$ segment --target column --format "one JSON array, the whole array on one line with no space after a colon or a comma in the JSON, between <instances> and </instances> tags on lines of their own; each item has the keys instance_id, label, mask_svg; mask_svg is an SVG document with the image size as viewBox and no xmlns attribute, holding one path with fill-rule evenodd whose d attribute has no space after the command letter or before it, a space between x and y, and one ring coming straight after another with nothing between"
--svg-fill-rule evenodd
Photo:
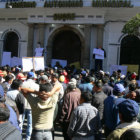
<instances>
[{"instance_id":1,"label":"column","mask_svg":"<svg viewBox=\"0 0 140 140\"><path fill-rule=\"evenodd\" d=\"M47 57L48 59L47 54L48 54L47 49L49 36L49 25L45 25L44 39L44 47L45 53L44 54L45 66L47 65Z\"/></svg>"},{"instance_id":2,"label":"column","mask_svg":"<svg viewBox=\"0 0 140 140\"><path fill-rule=\"evenodd\" d=\"M0 39L0 66L2 64L2 60L3 48L3 40L4 42L3 38L1 41Z\"/></svg>"},{"instance_id":3,"label":"column","mask_svg":"<svg viewBox=\"0 0 140 140\"><path fill-rule=\"evenodd\" d=\"M38 37L38 30L39 32L38 27L37 25L34 25L34 29L33 40L33 57L35 54L35 49L37 45L38 39L37 41Z\"/></svg>"},{"instance_id":4,"label":"column","mask_svg":"<svg viewBox=\"0 0 140 140\"><path fill-rule=\"evenodd\" d=\"M91 33L90 46L90 69L94 69L95 67L95 65L93 57L93 49L97 47L97 30L96 26L93 26L92 24L91 29Z\"/></svg>"}]
</instances>

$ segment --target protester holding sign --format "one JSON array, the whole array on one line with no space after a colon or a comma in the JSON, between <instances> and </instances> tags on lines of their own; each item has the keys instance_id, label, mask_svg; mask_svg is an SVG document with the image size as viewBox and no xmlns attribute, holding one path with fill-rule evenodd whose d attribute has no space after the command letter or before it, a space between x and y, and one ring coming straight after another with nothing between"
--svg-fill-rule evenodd
<instances>
[{"instance_id":1,"label":"protester holding sign","mask_svg":"<svg viewBox=\"0 0 140 140\"><path fill-rule=\"evenodd\" d=\"M102 47L102 46L97 47L99 48L94 48L93 51L93 57L95 60L95 71L103 70L103 66L102 65L103 61L106 56L106 52L105 51Z\"/></svg>"},{"instance_id":2,"label":"protester holding sign","mask_svg":"<svg viewBox=\"0 0 140 140\"><path fill-rule=\"evenodd\" d=\"M37 48L35 50L35 56L42 56L43 55L43 51L45 49L41 47L41 43L39 42L38 41Z\"/></svg>"}]
</instances>

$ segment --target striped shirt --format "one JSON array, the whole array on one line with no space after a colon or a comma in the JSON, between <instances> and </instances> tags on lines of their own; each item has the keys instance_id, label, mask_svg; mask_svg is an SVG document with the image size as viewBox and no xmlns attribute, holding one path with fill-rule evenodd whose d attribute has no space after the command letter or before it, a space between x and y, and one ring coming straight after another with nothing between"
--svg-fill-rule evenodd
<instances>
[{"instance_id":1,"label":"striped shirt","mask_svg":"<svg viewBox=\"0 0 140 140\"><path fill-rule=\"evenodd\" d=\"M70 124L68 130L68 134L70 137L85 136L91 136L95 134L100 128L100 120L98 110L89 103L84 103L80 105L73 111L70 121Z\"/></svg>"}]
</instances>

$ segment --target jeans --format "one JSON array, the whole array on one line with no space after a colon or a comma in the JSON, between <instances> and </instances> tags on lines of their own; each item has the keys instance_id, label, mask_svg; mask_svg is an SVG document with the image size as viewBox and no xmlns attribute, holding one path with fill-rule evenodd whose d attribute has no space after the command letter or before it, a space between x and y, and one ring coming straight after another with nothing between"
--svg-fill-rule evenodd
<instances>
[{"instance_id":1,"label":"jeans","mask_svg":"<svg viewBox=\"0 0 140 140\"><path fill-rule=\"evenodd\" d=\"M32 131L32 114L30 109L25 109L24 113L23 114L23 123L26 115L27 115L27 123L26 136L26 140L30 140L31 135Z\"/></svg>"},{"instance_id":2,"label":"jeans","mask_svg":"<svg viewBox=\"0 0 140 140\"><path fill-rule=\"evenodd\" d=\"M39 132L33 131L32 133L31 140L52 140L52 132L51 131L43 132Z\"/></svg>"}]
</instances>

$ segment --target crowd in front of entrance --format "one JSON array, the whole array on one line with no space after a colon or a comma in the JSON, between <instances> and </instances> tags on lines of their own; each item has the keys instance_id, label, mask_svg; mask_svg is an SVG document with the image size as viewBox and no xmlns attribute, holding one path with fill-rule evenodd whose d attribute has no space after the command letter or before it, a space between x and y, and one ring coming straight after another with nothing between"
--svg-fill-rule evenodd
<instances>
[{"instance_id":1,"label":"crowd in front of entrance","mask_svg":"<svg viewBox=\"0 0 140 140\"><path fill-rule=\"evenodd\" d=\"M54 134L56 123L59 123L62 129L64 140L100 140L103 136L108 140L135 140L140 139L140 114L139 116L140 108L140 90L136 80L136 73L127 73L127 75L122 75L120 70L116 71L115 70L111 76L109 72L105 72L101 70L97 72L83 68L79 69L67 66L68 67L63 68L57 63L54 68L47 68L43 71L36 71L32 70L28 73L22 72L22 68L5 66L0 69L0 140L18 140L22 139L22 133L25 116L27 117L26 140L50 140L54 139Z\"/></svg>"}]
</instances>

